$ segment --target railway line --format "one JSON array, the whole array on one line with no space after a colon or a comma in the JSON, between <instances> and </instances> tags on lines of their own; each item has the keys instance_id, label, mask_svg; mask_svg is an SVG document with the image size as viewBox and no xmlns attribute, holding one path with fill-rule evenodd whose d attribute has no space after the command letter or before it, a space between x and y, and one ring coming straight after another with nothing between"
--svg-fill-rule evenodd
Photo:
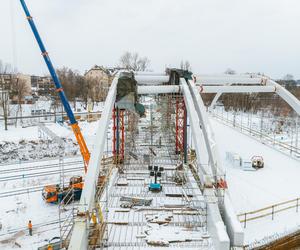
<instances>
[{"instance_id":1,"label":"railway line","mask_svg":"<svg viewBox=\"0 0 300 250\"><path fill-rule=\"evenodd\" d=\"M12 234L19 233L17 232L28 230L28 228L26 227L18 227L20 228L15 228L7 230L5 233L1 233L0 236L1 237L6 236ZM35 224L34 228L41 228L47 226L56 225L60 223L59 219L54 219L56 220L53 220L41 223ZM51 230L59 229L59 226L55 226L53 229L52 227ZM61 222L64 222L65 220L66 219L61 219ZM50 229L46 229L49 231Z\"/></svg>"},{"instance_id":2,"label":"railway line","mask_svg":"<svg viewBox=\"0 0 300 250\"><path fill-rule=\"evenodd\" d=\"M34 172L36 173L21 174L10 176L0 177L0 182L16 180L20 180L28 178L39 177L54 175L62 173L62 171L60 170L50 170L52 171ZM79 171L84 170L84 168L82 167L76 167L72 168L64 169L64 173L78 172Z\"/></svg>"},{"instance_id":3,"label":"railway line","mask_svg":"<svg viewBox=\"0 0 300 250\"><path fill-rule=\"evenodd\" d=\"M65 162L60 165L59 163L56 163L44 165L39 165L24 167L17 167L10 169L5 169L0 171L0 182L10 181L15 180L19 180L31 178L38 177L53 175L59 174L63 172L66 173L76 172L80 171L84 169L82 160L74 160L76 161L69 162Z\"/></svg>"},{"instance_id":4,"label":"railway line","mask_svg":"<svg viewBox=\"0 0 300 250\"><path fill-rule=\"evenodd\" d=\"M17 189L1 192L0 193L0 199L3 198L4 198L17 195L28 194L30 193L42 191L42 190L44 186L37 186L33 187L30 187Z\"/></svg>"},{"instance_id":5,"label":"railway line","mask_svg":"<svg viewBox=\"0 0 300 250\"><path fill-rule=\"evenodd\" d=\"M19 167L8 169L0 170L0 176L9 173L22 172L26 172L34 170L43 170L47 169L58 168L60 167L59 163L53 163L55 164L40 165L25 167ZM62 163L62 165L63 167L73 165L78 165L83 163L82 159L77 161L67 162Z\"/></svg>"},{"instance_id":6,"label":"railway line","mask_svg":"<svg viewBox=\"0 0 300 250\"><path fill-rule=\"evenodd\" d=\"M7 167L17 165L28 165L37 163L39 164L58 161L60 160L60 157L45 157L47 158L33 160L23 161L18 161L6 163L0 163L0 171L3 167ZM82 159L82 157L77 155L75 156L64 157L64 162L68 162L70 160L78 160ZM47 165L46 163L45 165Z\"/></svg>"}]
</instances>

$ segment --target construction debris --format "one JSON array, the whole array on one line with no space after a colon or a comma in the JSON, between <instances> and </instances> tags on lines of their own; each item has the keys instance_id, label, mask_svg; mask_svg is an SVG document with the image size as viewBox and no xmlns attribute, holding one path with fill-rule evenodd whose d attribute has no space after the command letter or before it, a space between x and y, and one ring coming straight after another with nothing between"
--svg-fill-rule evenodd
<instances>
[{"instance_id":1,"label":"construction debris","mask_svg":"<svg viewBox=\"0 0 300 250\"><path fill-rule=\"evenodd\" d=\"M153 148L149 147L150 152L155 156L157 155L155 151L154 152Z\"/></svg>"},{"instance_id":2,"label":"construction debris","mask_svg":"<svg viewBox=\"0 0 300 250\"><path fill-rule=\"evenodd\" d=\"M130 156L136 160L138 160L138 156L134 153L130 151L129 154Z\"/></svg>"},{"instance_id":3,"label":"construction debris","mask_svg":"<svg viewBox=\"0 0 300 250\"><path fill-rule=\"evenodd\" d=\"M146 218L147 222L151 223L155 223L160 225L163 224L167 224L171 221L173 217L172 213L164 213L160 214L156 214L150 215L146 215Z\"/></svg>"},{"instance_id":4,"label":"construction debris","mask_svg":"<svg viewBox=\"0 0 300 250\"><path fill-rule=\"evenodd\" d=\"M169 246L170 243L178 242L197 241L202 241L204 238L207 239L211 237L208 234L204 233L201 235L198 231L194 231L183 229L185 228L180 228L172 227L164 225L153 226L151 226L156 224L154 224L148 226L150 227L146 232L147 234L146 241L149 245L162 246Z\"/></svg>"},{"instance_id":5,"label":"construction debris","mask_svg":"<svg viewBox=\"0 0 300 250\"><path fill-rule=\"evenodd\" d=\"M187 178L184 170L183 164L181 164L176 167L175 175L174 173L173 179L176 183L181 185L186 183L187 182Z\"/></svg>"},{"instance_id":6,"label":"construction debris","mask_svg":"<svg viewBox=\"0 0 300 250\"><path fill-rule=\"evenodd\" d=\"M153 199L149 199L143 198L134 197L122 196L120 199L120 201L126 201L133 204L135 206L150 206L152 202Z\"/></svg>"},{"instance_id":7,"label":"construction debris","mask_svg":"<svg viewBox=\"0 0 300 250\"><path fill-rule=\"evenodd\" d=\"M121 203L120 206L122 208L132 208L133 207L133 203L129 202L123 202L125 203Z\"/></svg>"},{"instance_id":8,"label":"construction debris","mask_svg":"<svg viewBox=\"0 0 300 250\"><path fill-rule=\"evenodd\" d=\"M126 180L120 180L115 184L118 186L127 186L128 185L128 181Z\"/></svg>"}]
</instances>

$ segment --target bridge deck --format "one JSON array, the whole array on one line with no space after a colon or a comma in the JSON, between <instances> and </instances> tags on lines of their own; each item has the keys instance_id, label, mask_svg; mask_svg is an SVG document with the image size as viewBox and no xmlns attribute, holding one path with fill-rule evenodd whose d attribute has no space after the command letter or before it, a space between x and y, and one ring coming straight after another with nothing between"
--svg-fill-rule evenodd
<instances>
[{"instance_id":1,"label":"bridge deck","mask_svg":"<svg viewBox=\"0 0 300 250\"><path fill-rule=\"evenodd\" d=\"M134 147L129 150L138 156L137 161L131 157L126 157L124 167L122 172L118 173L112 184L112 188L110 192L107 196L107 205L108 213L105 215L107 223L103 244L103 249L161 249L162 246L167 246L171 249L213 249L211 237L207 231L206 214L206 205L203 197L200 191L195 185L195 181L190 171L186 169L186 184L177 184L174 179L176 168L181 162L177 154L175 156L175 146L167 133L162 133L159 127L160 113L151 114L155 117L157 129L149 136L150 131L146 131L140 127L150 124L149 117L141 119L138 127L139 133L135 135ZM160 167L165 167L160 181L163 187L162 192L152 192L147 188L154 177L149 177L148 162L144 160L144 155L150 155L150 164ZM125 196L152 200L150 206L134 206L131 208L122 208L121 205L125 203L121 198ZM154 143L160 138L161 142L161 146L151 146L156 155L151 154L149 148L151 136Z\"/></svg>"}]
</instances>

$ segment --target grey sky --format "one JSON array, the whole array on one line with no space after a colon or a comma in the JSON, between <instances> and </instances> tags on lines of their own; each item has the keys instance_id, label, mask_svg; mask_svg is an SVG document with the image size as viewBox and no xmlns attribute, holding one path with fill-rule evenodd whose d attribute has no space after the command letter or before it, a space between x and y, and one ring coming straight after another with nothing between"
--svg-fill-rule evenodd
<instances>
[{"instance_id":1,"label":"grey sky","mask_svg":"<svg viewBox=\"0 0 300 250\"><path fill-rule=\"evenodd\" d=\"M286 73L292 73L296 78L300 78L299 62L300 58L300 0L294 0L117 0L27 0L27 4L35 21L55 66L60 67L64 65L79 70L83 72L95 64L110 66L116 65L121 54L125 51L135 51L144 56L148 56L151 61L151 70L163 70L165 66L179 66L181 59L190 61L193 71L199 73L222 73L229 67L240 73L247 72L263 72L274 78L282 77ZM0 0L0 12L1 36L0 43L0 60L7 62L16 62L18 69L24 73L45 74L47 71L33 36L22 11L19 0ZM15 50L12 45L12 31L15 35ZM13 12L14 25L11 25L11 16ZM14 8L9 8L12 3Z\"/></svg>"}]
</instances>

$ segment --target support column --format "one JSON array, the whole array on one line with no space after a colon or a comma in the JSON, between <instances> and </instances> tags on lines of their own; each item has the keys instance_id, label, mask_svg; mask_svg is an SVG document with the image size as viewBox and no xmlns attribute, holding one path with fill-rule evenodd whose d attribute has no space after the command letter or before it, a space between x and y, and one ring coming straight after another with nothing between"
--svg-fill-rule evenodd
<instances>
[{"instance_id":1,"label":"support column","mask_svg":"<svg viewBox=\"0 0 300 250\"><path fill-rule=\"evenodd\" d=\"M184 160L185 165L187 162L187 112L185 106L184 107L184 123L183 138L183 146Z\"/></svg>"},{"instance_id":2,"label":"support column","mask_svg":"<svg viewBox=\"0 0 300 250\"><path fill-rule=\"evenodd\" d=\"M122 163L124 159L125 141L125 133L124 118L124 114L125 110L119 110L118 108L114 108L113 111L113 117L112 115L113 123L113 152L114 162L117 163Z\"/></svg>"},{"instance_id":3,"label":"support column","mask_svg":"<svg viewBox=\"0 0 300 250\"><path fill-rule=\"evenodd\" d=\"M116 161L117 152L116 147L116 110L114 107L112 114L113 123L112 132L112 148L113 146L112 150L114 161Z\"/></svg>"},{"instance_id":4,"label":"support column","mask_svg":"<svg viewBox=\"0 0 300 250\"><path fill-rule=\"evenodd\" d=\"M121 135L119 154L119 161L121 164L124 160L125 141L125 133L124 116L125 110L120 110L119 113L119 124Z\"/></svg>"},{"instance_id":5,"label":"support column","mask_svg":"<svg viewBox=\"0 0 300 250\"><path fill-rule=\"evenodd\" d=\"M175 122L176 130L175 142L176 150L176 154L180 154L183 153L185 163L187 160L187 114L183 97L178 97L176 100L176 124Z\"/></svg>"}]
</instances>

